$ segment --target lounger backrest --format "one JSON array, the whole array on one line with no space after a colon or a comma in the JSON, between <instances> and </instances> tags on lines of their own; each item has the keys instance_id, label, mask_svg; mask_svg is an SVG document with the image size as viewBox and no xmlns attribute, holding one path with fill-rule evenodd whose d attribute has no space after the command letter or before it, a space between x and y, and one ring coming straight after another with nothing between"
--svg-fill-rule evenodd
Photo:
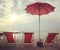
<instances>
[{"instance_id":1,"label":"lounger backrest","mask_svg":"<svg viewBox=\"0 0 60 50\"><path fill-rule=\"evenodd\" d=\"M54 41L55 36L59 33L49 33L47 38L46 41L47 43L51 43L52 41L53 39Z\"/></svg>"},{"instance_id":2,"label":"lounger backrest","mask_svg":"<svg viewBox=\"0 0 60 50\"><path fill-rule=\"evenodd\" d=\"M5 35L7 39L8 43L14 43L13 32L4 32Z\"/></svg>"},{"instance_id":3,"label":"lounger backrest","mask_svg":"<svg viewBox=\"0 0 60 50\"><path fill-rule=\"evenodd\" d=\"M33 33L29 32L25 32L24 35L24 43L31 43L32 41L32 37Z\"/></svg>"}]
</instances>

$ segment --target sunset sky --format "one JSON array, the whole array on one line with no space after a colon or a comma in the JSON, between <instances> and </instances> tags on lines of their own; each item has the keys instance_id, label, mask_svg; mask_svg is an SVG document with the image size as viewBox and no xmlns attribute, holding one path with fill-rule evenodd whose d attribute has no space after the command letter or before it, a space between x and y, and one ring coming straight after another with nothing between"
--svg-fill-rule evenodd
<instances>
[{"instance_id":1,"label":"sunset sky","mask_svg":"<svg viewBox=\"0 0 60 50\"><path fill-rule=\"evenodd\" d=\"M27 5L31 4L32 3L39 2L43 2L48 3L54 6L55 8L54 12L52 12L48 14L40 16L40 31L41 37L43 37L50 32L59 32L60 34L60 0L0 0L0 31L20 31L27 32L25 31L30 32L34 32L37 38L38 34L39 36L38 31L38 15L32 15L26 12L25 7L26 9Z\"/></svg>"}]
</instances>

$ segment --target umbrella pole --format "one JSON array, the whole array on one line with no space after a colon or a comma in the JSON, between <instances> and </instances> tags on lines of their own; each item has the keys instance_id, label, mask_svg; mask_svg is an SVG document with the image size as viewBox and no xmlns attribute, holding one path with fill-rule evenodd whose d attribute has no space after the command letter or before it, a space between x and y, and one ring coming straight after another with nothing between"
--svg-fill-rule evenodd
<instances>
[{"instance_id":1,"label":"umbrella pole","mask_svg":"<svg viewBox=\"0 0 60 50\"><path fill-rule=\"evenodd\" d=\"M38 16L39 20L39 42L40 40L40 4L39 6L39 10L38 8L39 12L39 18Z\"/></svg>"},{"instance_id":2,"label":"umbrella pole","mask_svg":"<svg viewBox=\"0 0 60 50\"><path fill-rule=\"evenodd\" d=\"M39 42L40 40L40 14L39 16Z\"/></svg>"}]
</instances>

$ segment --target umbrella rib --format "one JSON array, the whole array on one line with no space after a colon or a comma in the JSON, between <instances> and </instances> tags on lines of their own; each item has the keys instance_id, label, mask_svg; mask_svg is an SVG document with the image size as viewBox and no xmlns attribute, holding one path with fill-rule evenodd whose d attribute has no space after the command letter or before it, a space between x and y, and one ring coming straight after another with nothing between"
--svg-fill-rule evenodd
<instances>
[{"instance_id":1,"label":"umbrella rib","mask_svg":"<svg viewBox=\"0 0 60 50\"><path fill-rule=\"evenodd\" d=\"M46 7L50 9L54 10L55 7L52 8L51 4L50 6L46 5L43 5L42 8Z\"/></svg>"}]
</instances>

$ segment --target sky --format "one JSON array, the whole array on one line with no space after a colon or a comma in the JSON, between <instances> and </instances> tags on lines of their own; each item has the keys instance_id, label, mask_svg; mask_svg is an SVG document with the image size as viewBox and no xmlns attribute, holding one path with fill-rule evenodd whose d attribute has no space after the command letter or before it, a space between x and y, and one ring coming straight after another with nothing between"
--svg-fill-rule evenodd
<instances>
[{"instance_id":1,"label":"sky","mask_svg":"<svg viewBox=\"0 0 60 50\"><path fill-rule=\"evenodd\" d=\"M34 32L37 38L38 34L39 36L38 31L39 33L38 28L38 15L32 15L26 12L25 8L28 7L26 6L32 3L39 2L43 2L48 3L54 6L55 8L54 12L52 12L48 14L40 16L40 33L42 38L44 38L48 33L53 32L53 33L56 32L60 33L60 14L59 16L60 12L60 0L0 0L0 31L16 31L29 32Z\"/></svg>"}]
</instances>

